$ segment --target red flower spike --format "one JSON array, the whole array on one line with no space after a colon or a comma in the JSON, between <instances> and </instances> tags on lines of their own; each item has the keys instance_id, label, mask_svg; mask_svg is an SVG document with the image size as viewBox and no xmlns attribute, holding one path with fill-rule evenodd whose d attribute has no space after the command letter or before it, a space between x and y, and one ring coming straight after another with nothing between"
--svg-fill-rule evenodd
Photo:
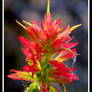
<instances>
[{"instance_id":1,"label":"red flower spike","mask_svg":"<svg viewBox=\"0 0 92 92\"><path fill-rule=\"evenodd\" d=\"M70 35L73 30L78 27L82 25L81 24L73 26L74 27L63 25L62 27L61 24L62 23L60 18L57 20L52 20L52 17L50 11L50 4L49 0L48 0L47 7L47 14L45 14L45 16L44 20L41 21L41 26L40 28L38 24L35 19L32 23L31 23L24 20L22 21L24 24L24 25L22 24L18 21L16 21L20 26L24 28L26 32L29 36L30 37L29 41L26 37L19 36L19 38L20 42L25 46L21 48L22 51L26 57L26 59L25 59L28 65L27 65L23 67L23 71L11 70L12 71L16 73L8 75L8 77L13 79L16 80L21 80L32 81L36 82L37 91L38 90L40 90L42 92L49 92L54 90L55 92L59 92L56 88L50 85L50 87L47 86L49 86L48 83L57 83L61 85L64 89L64 92L66 92L66 88L65 88L64 84L67 84L72 83L73 80L78 80L79 78L72 72L76 70L76 68L71 67L67 67L64 63L64 62L77 56L77 52L75 46L79 45L78 44L78 42L70 42L75 38L70 36ZM43 80L45 77L45 81ZM35 86L34 84L33 86Z\"/></svg>"}]
</instances>

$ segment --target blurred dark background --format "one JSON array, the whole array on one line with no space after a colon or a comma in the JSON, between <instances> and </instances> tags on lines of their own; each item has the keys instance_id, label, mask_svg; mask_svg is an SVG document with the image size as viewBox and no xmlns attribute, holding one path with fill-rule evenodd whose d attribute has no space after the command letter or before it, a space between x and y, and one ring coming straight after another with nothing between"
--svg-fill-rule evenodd
<instances>
[{"instance_id":1,"label":"blurred dark background","mask_svg":"<svg viewBox=\"0 0 92 92\"><path fill-rule=\"evenodd\" d=\"M25 57L20 49L22 45L21 44L19 41L18 37L21 35L28 37L27 36L27 35L23 29L16 23L16 19L20 21L23 19L29 22L32 22L35 18L40 25L40 20L44 18L44 14L46 11L46 0L4 0L4 39L4 74L5 78L4 79L4 83L5 87L4 88L5 92L23 92L26 86L27 88L28 83L24 81L17 81L7 78L7 74L11 73L10 72L10 69L16 69L21 70L22 68L25 64ZM68 85L66 85L67 89L67 92L88 92L88 0L50 0L51 2L51 12L54 19L56 19L60 17L62 20L62 25L64 24L74 26L72 25L81 24L79 23L83 24L82 26L73 31L71 35L75 36L75 41L79 41L79 45L76 47L79 54L81 54L77 57L77 61L74 66L75 68L76 66L77 70L75 73L76 73L80 79L78 81L74 81L72 84Z\"/></svg>"}]
</instances>

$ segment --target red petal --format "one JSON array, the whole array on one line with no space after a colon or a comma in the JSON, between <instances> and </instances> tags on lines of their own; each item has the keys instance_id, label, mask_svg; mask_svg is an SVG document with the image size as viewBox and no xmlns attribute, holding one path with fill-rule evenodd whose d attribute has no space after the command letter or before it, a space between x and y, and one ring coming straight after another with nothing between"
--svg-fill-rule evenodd
<instances>
[{"instance_id":1,"label":"red petal","mask_svg":"<svg viewBox=\"0 0 92 92\"><path fill-rule=\"evenodd\" d=\"M73 67L67 68L68 67L62 68L64 67L60 67L56 68L54 72L65 73L66 72L75 71L77 69L75 68L71 68Z\"/></svg>"},{"instance_id":2,"label":"red petal","mask_svg":"<svg viewBox=\"0 0 92 92\"><path fill-rule=\"evenodd\" d=\"M26 49L21 48L21 49L26 56L30 58L32 58L32 53L25 50Z\"/></svg>"},{"instance_id":3,"label":"red petal","mask_svg":"<svg viewBox=\"0 0 92 92\"><path fill-rule=\"evenodd\" d=\"M42 84L41 92L48 92L46 86L47 85L45 85L43 80L41 80Z\"/></svg>"},{"instance_id":4,"label":"red petal","mask_svg":"<svg viewBox=\"0 0 92 92\"><path fill-rule=\"evenodd\" d=\"M34 46L27 38L20 36L19 39L22 44L24 44L24 48L25 46L30 49L28 50L33 54L32 48L34 48Z\"/></svg>"},{"instance_id":5,"label":"red petal","mask_svg":"<svg viewBox=\"0 0 92 92\"><path fill-rule=\"evenodd\" d=\"M7 75L8 78L11 78L15 80L21 80L32 81L32 80L25 78L21 78L24 76L25 72L16 70L14 69L9 70L14 72L15 72L15 73ZM23 76L21 76L22 73Z\"/></svg>"},{"instance_id":6,"label":"red petal","mask_svg":"<svg viewBox=\"0 0 92 92\"><path fill-rule=\"evenodd\" d=\"M13 74L7 75L8 78L11 78L15 80L22 80L31 81L31 80L23 78L17 77L19 76L15 73Z\"/></svg>"},{"instance_id":7,"label":"red petal","mask_svg":"<svg viewBox=\"0 0 92 92\"><path fill-rule=\"evenodd\" d=\"M27 65L23 67L23 70L27 72L35 72L40 71L38 68L37 70L35 66L31 66Z\"/></svg>"},{"instance_id":8,"label":"red petal","mask_svg":"<svg viewBox=\"0 0 92 92\"><path fill-rule=\"evenodd\" d=\"M73 37L72 37L67 41L65 42L68 43L73 39L75 38Z\"/></svg>"},{"instance_id":9,"label":"red petal","mask_svg":"<svg viewBox=\"0 0 92 92\"><path fill-rule=\"evenodd\" d=\"M59 28L59 34L65 29L66 25L64 25L61 30Z\"/></svg>"},{"instance_id":10,"label":"red petal","mask_svg":"<svg viewBox=\"0 0 92 92\"><path fill-rule=\"evenodd\" d=\"M61 25L61 19L60 18L56 21L56 25L59 26Z\"/></svg>"},{"instance_id":11,"label":"red petal","mask_svg":"<svg viewBox=\"0 0 92 92\"><path fill-rule=\"evenodd\" d=\"M58 39L61 39L67 37L71 32L67 30L70 30L70 26L68 26L65 30L65 31L60 34L59 33Z\"/></svg>"},{"instance_id":12,"label":"red petal","mask_svg":"<svg viewBox=\"0 0 92 92\"><path fill-rule=\"evenodd\" d=\"M50 60L50 62L49 60L50 64L56 67L60 67L64 68L65 67L64 63L60 62L59 62L56 60Z\"/></svg>"},{"instance_id":13,"label":"red petal","mask_svg":"<svg viewBox=\"0 0 92 92\"><path fill-rule=\"evenodd\" d=\"M74 46L78 45L78 42L76 42L68 44L68 47L71 48L76 47Z\"/></svg>"}]
</instances>

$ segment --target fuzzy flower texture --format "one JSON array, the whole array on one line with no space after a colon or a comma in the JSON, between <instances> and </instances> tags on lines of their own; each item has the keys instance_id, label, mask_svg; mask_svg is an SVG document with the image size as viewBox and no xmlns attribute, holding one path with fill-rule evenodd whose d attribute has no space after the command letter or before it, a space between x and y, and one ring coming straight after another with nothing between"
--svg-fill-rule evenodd
<instances>
[{"instance_id":1,"label":"fuzzy flower texture","mask_svg":"<svg viewBox=\"0 0 92 92\"><path fill-rule=\"evenodd\" d=\"M13 73L8 75L8 77L13 79L16 80L22 80L29 81L31 82L28 88L28 92L61 92L58 88L57 89L53 83L56 83L63 87L63 91L66 92L65 84L69 84L72 83L73 80L78 80L78 77L72 72L76 70L76 68L72 67L68 67L68 66L64 64L64 62L72 58L74 58L79 54L77 54L75 46L78 45L78 42L72 42L71 44L71 40L75 37L71 37L70 35L73 30L82 25L80 24L72 27L64 25L61 28L61 19L56 20L52 20L51 14L50 11L50 4L49 0L48 0L47 7L47 12L45 15L44 21L43 19L41 22L41 28L40 28L35 20L31 23L28 22L23 20L24 25L17 21L16 22L25 29L26 33L30 36L30 40L27 39L27 38L20 36L19 38L20 42L25 46L22 48L21 49L22 51L26 57L25 60L27 63L28 64L23 67L23 71L13 69L9 70L15 73Z\"/></svg>"}]
</instances>

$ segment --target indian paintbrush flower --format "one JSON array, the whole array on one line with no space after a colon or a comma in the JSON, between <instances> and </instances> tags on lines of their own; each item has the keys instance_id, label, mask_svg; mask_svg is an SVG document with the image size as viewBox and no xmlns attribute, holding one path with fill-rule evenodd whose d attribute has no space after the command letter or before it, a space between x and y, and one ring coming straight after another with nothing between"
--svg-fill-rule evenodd
<instances>
[{"instance_id":1,"label":"indian paintbrush flower","mask_svg":"<svg viewBox=\"0 0 92 92\"><path fill-rule=\"evenodd\" d=\"M76 69L77 68L69 67L63 63L71 58L75 58L77 56L77 52L75 46L78 45L78 42L72 42L71 44L71 40L75 38L70 36L70 35L73 30L78 27L82 25L81 24L71 27L65 25L61 27L61 19L56 20L52 20L52 17L50 11L50 4L49 0L48 0L47 7L47 14L45 14L45 16L44 20L41 21L41 28L40 28L35 19L32 23L26 22L28 21L23 20L24 25L17 21L16 22L25 29L26 33L29 35L30 39L29 41L26 37L24 37L20 36L19 38L20 42L25 46L22 48L21 49L26 57L25 60L26 61L28 65L26 65L23 67L23 71L20 71L13 69L10 70L16 73L10 74L7 76L15 80L24 80L32 82L29 87L28 92L60 92L53 84L53 83L57 83L63 87L64 88L64 92L66 92L66 89L64 85L67 84L72 83L73 80L78 80L78 77L71 71L75 71Z\"/></svg>"}]
</instances>

